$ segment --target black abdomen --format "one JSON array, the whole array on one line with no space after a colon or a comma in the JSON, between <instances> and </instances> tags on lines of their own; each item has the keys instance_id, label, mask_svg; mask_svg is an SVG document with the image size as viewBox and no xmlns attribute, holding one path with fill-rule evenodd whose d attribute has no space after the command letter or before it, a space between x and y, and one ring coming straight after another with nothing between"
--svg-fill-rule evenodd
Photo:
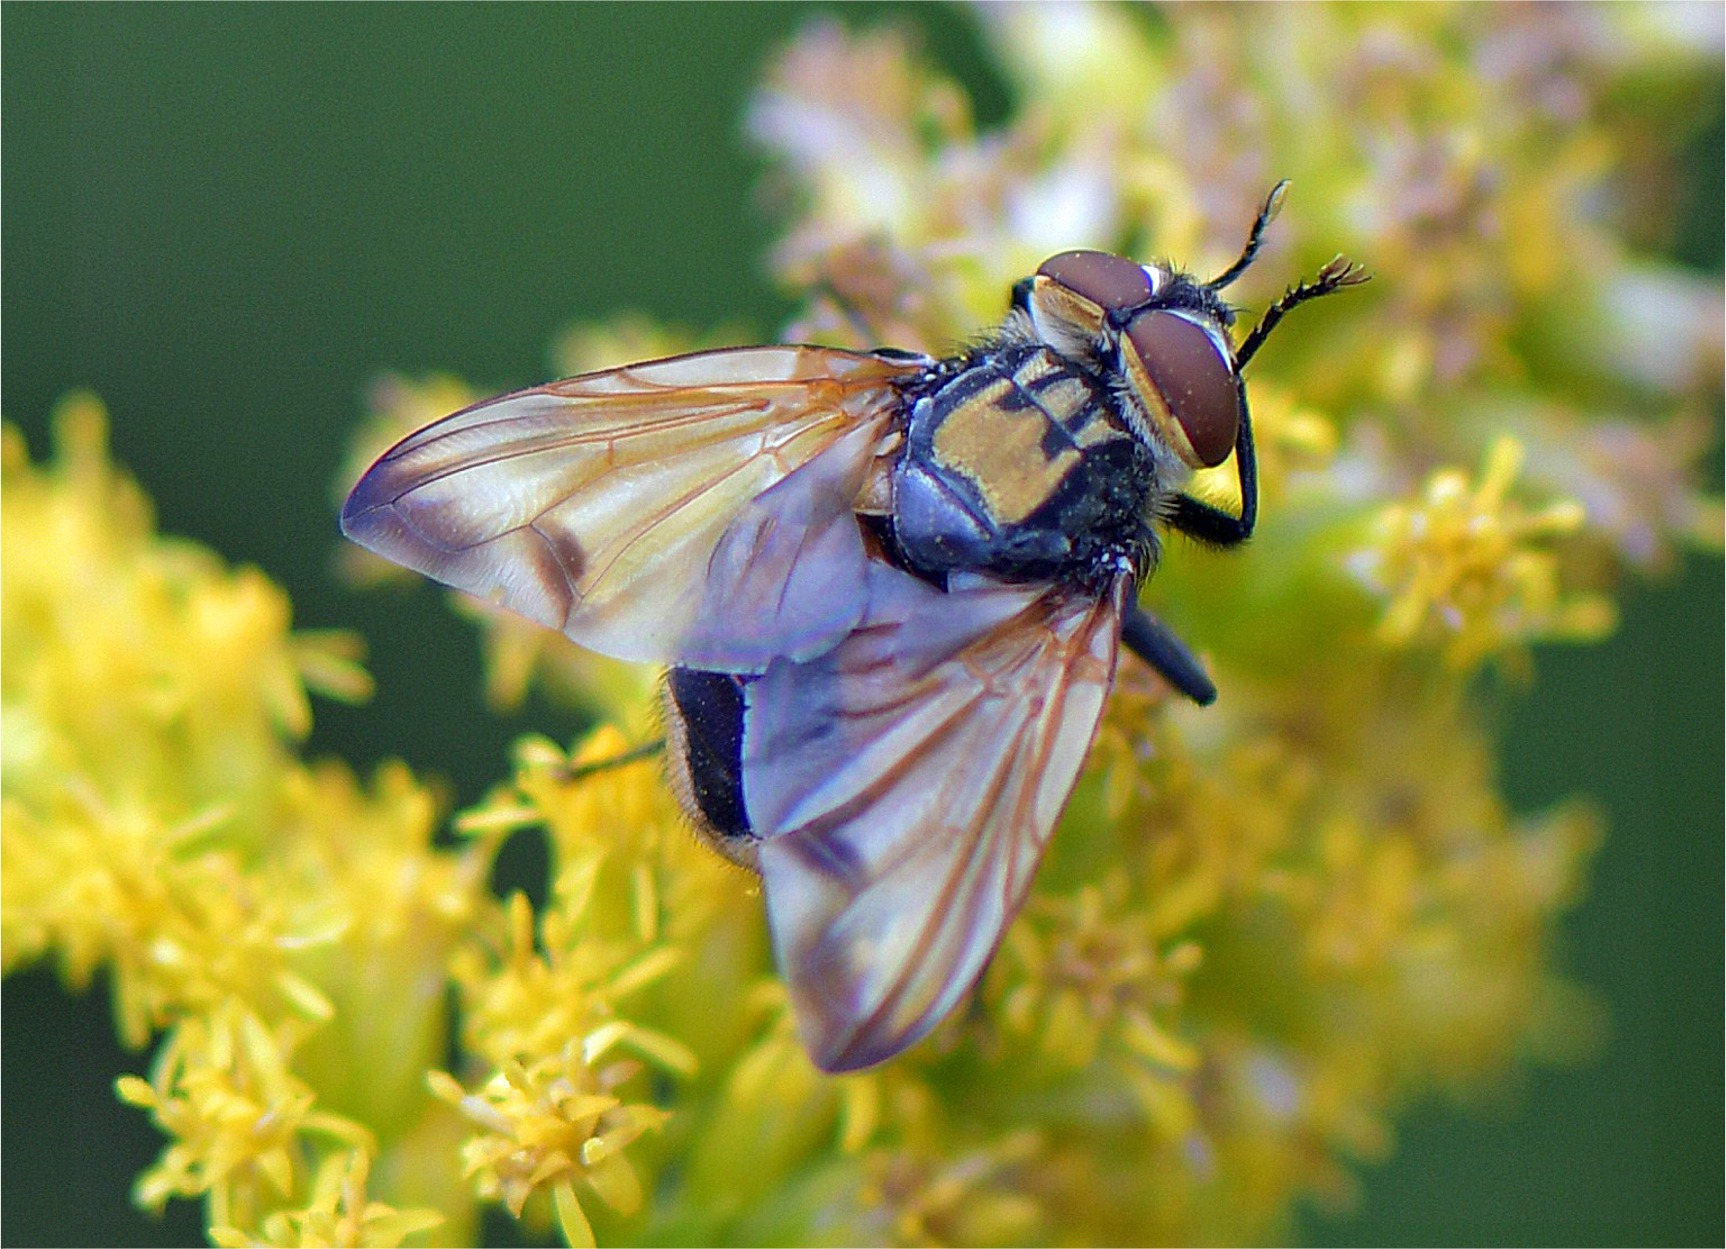
<instances>
[{"instance_id":1,"label":"black abdomen","mask_svg":"<svg viewBox=\"0 0 1726 1249\"><path fill-rule=\"evenodd\" d=\"M753 840L742 791L741 766L745 676L675 667L666 674L667 712L670 721L670 759L675 777L686 791L684 804L727 855L739 861L750 852L742 845L728 850L723 842Z\"/></svg>"}]
</instances>

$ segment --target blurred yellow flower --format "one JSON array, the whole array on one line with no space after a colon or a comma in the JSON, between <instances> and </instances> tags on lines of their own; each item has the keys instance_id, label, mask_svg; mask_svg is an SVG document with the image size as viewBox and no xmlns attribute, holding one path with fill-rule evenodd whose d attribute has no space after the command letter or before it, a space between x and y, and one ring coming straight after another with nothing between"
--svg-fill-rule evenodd
<instances>
[{"instance_id":1,"label":"blurred yellow flower","mask_svg":"<svg viewBox=\"0 0 1726 1249\"><path fill-rule=\"evenodd\" d=\"M314 1181L312 1200L304 1210L280 1211L265 1218L262 1238L254 1238L229 1225L213 1224L210 1230L211 1242L226 1249L236 1249L255 1244L295 1249L323 1246L342 1247L375 1246L390 1249L409 1237L439 1227L444 1216L427 1209L398 1211L383 1203L368 1200L369 1159L363 1151L343 1156L335 1153L324 1160Z\"/></svg>"},{"instance_id":2,"label":"blurred yellow flower","mask_svg":"<svg viewBox=\"0 0 1726 1249\"><path fill-rule=\"evenodd\" d=\"M1553 541L1578 532L1587 520L1581 504L1562 500L1530 516L1507 497L1525 457L1522 447L1507 436L1491 446L1479 484L1471 488L1466 475L1451 469L1433 473L1418 504L1390 503L1379 519L1376 545L1360 562L1361 571L1393 596L1378 628L1380 639L1393 646L1408 646L1430 630L1442 634L1445 663L1466 672L1489 655L1506 653L1526 668L1526 643L1541 639L1596 640L1609 634L1616 620L1612 601L1599 594L1566 594L1559 584L1559 559L1548 548Z\"/></svg>"}]
</instances>

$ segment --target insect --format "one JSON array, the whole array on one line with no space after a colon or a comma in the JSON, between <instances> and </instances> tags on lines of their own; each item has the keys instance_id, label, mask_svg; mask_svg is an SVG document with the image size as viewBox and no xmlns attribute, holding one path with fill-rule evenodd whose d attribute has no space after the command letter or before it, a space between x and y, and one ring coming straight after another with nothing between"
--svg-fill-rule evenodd
<instances>
[{"instance_id":1,"label":"insect","mask_svg":"<svg viewBox=\"0 0 1726 1249\"><path fill-rule=\"evenodd\" d=\"M1288 184L1267 196L1239 260L1213 280L1099 251L1061 252L1015 286L1006 320L979 344L951 357L772 345L703 352L580 376L481 402L410 435L372 465L346 502L341 522L348 537L393 561L512 610L603 654L670 665L664 688L668 772L697 831L723 855L760 873L775 953L811 1058L827 1072L856 1070L887 1060L926 1035L973 987L1019 907L1090 748L1123 646L1198 704L1217 695L1200 661L1136 599L1159 559L1158 525L1227 548L1252 534L1258 509L1253 439L1242 372L1287 311L1367 278L1341 257L1275 302L1237 349L1222 291L1252 263ZM1182 492L1191 472L1234 454L1242 497L1238 515Z\"/></svg>"}]
</instances>

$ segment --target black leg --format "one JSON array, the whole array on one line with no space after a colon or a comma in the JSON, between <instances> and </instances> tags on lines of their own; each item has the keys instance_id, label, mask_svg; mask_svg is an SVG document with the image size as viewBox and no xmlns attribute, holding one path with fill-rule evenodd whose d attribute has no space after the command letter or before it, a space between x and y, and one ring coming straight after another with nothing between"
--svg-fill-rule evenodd
<instances>
[{"instance_id":1,"label":"black leg","mask_svg":"<svg viewBox=\"0 0 1726 1249\"><path fill-rule=\"evenodd\" d=\"M880 346L884 338L882 330L874 324L857 303L853 300L825 273L815 279L810 288L810 293L817 298L825 298L846 321L856 338L855 349L867 351Z\"/></svg>"},{"instance_id":2,"label":"black leg","mask_svg":"<svg viewBox=\"0 0 1726 1249\"><path fill-rule=\"evenodd\" d=\"M1237 546L1251 536L1256 523L1257 501L1256 459L1250 417L1241 372L1284 315L1301 304L1368 280L1371 275L1340 256L1325 266L1313 281L1291 288L1267 311L1236 353L1235 371L1240 390L1241 423L1235 450L1242 499L1239 517L1187 495L1177 495L1166 521L1169 526L1202 542L1223 547ZM1267 200L1242 259L1217 281L1231 281L1255 255L1264 228L1279 206L1286 183L1279 183Z\"/></svg>"},{"instance_id":3,"label":"black leg","mask_svg":"<svg viewBox=\"0 0 1726 1249\"><path fill-rule=\"evenodd\" d=\"M1217 698L1217 690L1196 657L1164 624L1135 604L1128 608L1123 625L1122 642L1127 648L1157 671L1170 685L1200 705L1210 705Z\"/></svg>"},{"instance_id":4,"label":"black leg","mask_svg":"<svg viewBox=\"0 0 1726 1249\"><path fill-rule=\"evenodd\" d=\"M1241 392L1241 421L1235 451L1242 506L1238 516L1187 495L1177 495L1166 523L1172 528L1210 545L1230 547L1243 543L1250 537L1256 524L1258 494L1253 433L1243 385Z\"/></svg>"},{"instance_id":5,"label":"black leg","mask_svg":"<svg viewBox=\"0 0 1726 1249\"><path fill-rule=\"evenodd\" d=\"M658 756L664 752L666 744L665 739L659 739L606 758L587 762L558 769L558 779L566 783L618 767Z\"/></svg>"}]
</instances>

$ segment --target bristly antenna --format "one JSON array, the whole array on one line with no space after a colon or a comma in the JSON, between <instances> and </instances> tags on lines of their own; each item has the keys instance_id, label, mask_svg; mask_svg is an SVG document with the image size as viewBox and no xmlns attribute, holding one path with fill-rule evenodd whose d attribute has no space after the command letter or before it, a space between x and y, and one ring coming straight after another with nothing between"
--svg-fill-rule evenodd
<instances>
[{"instance_id":1,"label":"bristly antenna","mask_svg":"<svg viewBox=\"0 0 1726 1249\"><path fill-rule=\"evenodd\" d=\"M1260 249L1266 229L1280 210L1290 183L1287 178L1275 185L1267 197L1255 221L1245 248L1237 261L1223 273L1206 284L1212 290L1221 290L1237 279L1252 263Z\"/></svg>"},{"instance_id":2,"label":"bristly antenna","mask_svg":"<svg viewBox=\"0 0 1726 1249\"><path fill-rule=\"evenodd\" d=\"M1236 369L1243 369L1284 315L1301 304L1348 287L1357 286L1369 281L1372 275L1361 267L1339 255L1322 268L1314 281L1289 288L1281 298L1268 309L1236 353Z\"/></svg>"}]
</instances>

